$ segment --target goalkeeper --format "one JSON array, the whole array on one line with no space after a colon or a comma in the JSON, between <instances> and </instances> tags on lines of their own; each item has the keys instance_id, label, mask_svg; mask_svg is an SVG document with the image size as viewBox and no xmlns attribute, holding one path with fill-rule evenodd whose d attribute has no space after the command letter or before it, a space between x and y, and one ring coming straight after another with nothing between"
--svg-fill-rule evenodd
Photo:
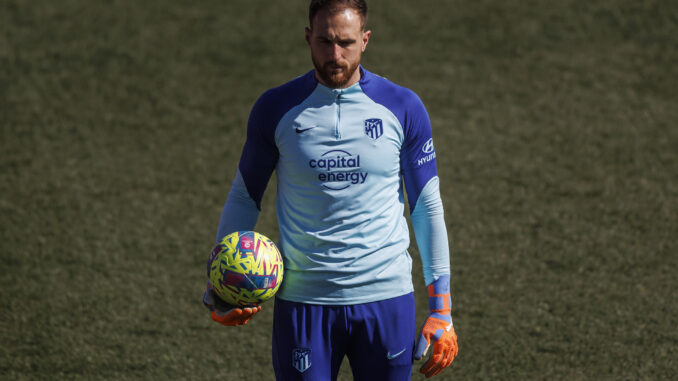
<instances>
[{"instance_id":1,"label":"goalkeeper","mask_svg":"<svg viewBox=\"0 0 678 381\"><path fill-rule=\"evenodd\" d=\"M220 219L217 238L238 230L254 230L264 192L274 170L277 177L276 209L280 232L279 244L285 264L285 278L275 298L272 353L277 380L335 380L344 355L348 358L355 380L409 380L414 360L432 353L420 370L429 378L450 365L457 353L457 340L451 317L449 250L430 122L426 109L416 94L364 69L359 63L372 33L365 29L368 7L362 0L312 0L309 9L309 26L304 33L315 69L262 95L254 105L248 121L247 134L238 169ZM408 195L410 217L421 257L429 298L430 314L417 334L408 231L404 213L404 192ZM243 325L262 308L237 308L223 304L209 286L202 299L212 312L213 319L225 325Z\"/></svg>"}]
</instances>

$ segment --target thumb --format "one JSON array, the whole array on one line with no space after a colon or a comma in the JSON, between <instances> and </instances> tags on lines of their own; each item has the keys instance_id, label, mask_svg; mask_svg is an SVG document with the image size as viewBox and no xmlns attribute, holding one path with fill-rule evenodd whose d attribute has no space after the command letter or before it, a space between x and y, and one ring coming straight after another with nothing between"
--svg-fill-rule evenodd
<instances>
[{"instance_id":1,"label":"thumb","mask_svg":"<svg viewBox=\"0 0 678 381\"><path fill-rule=\"evenodd\" d=\"M233 317L237 316L242 315L243 312L242 309L233 307L226 309L218 308L218 307L214 309L215 314L220 317L224 317L228 315L232 316Z\"/></svg>"},{"instance_id":2,"label":"thumb","mask_svg":"<svg viewBox=\"0 0 678 381\"><path fill-rule=\"evenodd\" d=\"M414 354L414 358L415 360L419 360L424 356L425 356L430 344L423 334L421 334L418 339L415 348Z\"/></svg>"},{"instance_id":3,"label":"thumb","mask_svg":"<svg viewBox=\"0 0 678 381\"><path fill-rule=\"evenodd\" d=\"M211 291L211 289L208 289L204 292L203 297L203 303L207 306L213 306L214 304L214 297Z\"/></svg>"}]
</instances>

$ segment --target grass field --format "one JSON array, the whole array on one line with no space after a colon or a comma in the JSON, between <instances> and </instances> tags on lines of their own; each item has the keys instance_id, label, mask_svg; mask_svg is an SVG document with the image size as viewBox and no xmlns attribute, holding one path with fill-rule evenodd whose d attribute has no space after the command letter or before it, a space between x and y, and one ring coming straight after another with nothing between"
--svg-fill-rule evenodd
<instances>
[{"instance_id":1,"label":"grass field","mask_svg":"<svg viewBox=\"0 0 678 381\"><path fill-rule=\"evenodd\" d=\"M92 1L0 0L0 379L176 379L271 380L270 346L272 303L244 328L228 329L211 322L200 301L205 281L204 265L213 242L219 215L234 175L250 107L260 93L312 68L303 35L307 1ZM678 369L678 2L656 0L460 1L389 2L370 0L372 38L363 62L368 69L416 91L427 106L433 122L446 218L452 243L454 318L461 348L459 358L437 380L672 379ZM277 238L272 183L256 230ZM416 245L412 246L420 321L426 316L426 301ZM352 379L345 365L340 380Z\"/></svg>"}]
</instances>

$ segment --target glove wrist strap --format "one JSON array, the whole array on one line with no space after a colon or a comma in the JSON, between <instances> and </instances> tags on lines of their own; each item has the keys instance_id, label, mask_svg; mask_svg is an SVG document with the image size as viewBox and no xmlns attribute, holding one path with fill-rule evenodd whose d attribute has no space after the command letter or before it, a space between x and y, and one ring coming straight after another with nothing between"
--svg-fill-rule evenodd
<instances>
[{"instance_id":1,"label":"glove wrist strap","mask_svg":"<svg viewBox=\"0 0 678 381\"><path fill-rule=\"evenodd\" d=\"M449 315L451 312L451 299L449 281L449 275L444 275L439 278L428 286L429 308L432 313L435 312L442 314Z\"/></svg>"}]
</instances>

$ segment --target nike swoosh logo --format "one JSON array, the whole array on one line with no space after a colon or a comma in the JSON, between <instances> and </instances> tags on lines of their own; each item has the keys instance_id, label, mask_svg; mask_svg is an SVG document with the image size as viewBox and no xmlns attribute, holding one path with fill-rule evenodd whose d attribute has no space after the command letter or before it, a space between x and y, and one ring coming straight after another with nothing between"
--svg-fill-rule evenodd
<instances>
[{"instance_id":1,"label":"nike swoosh logo","mask_svg":"<svg viewBox=\"0 0 678 381\"><path fill-rule=\"evenodd\" d=\"M446 331L449 332L453 326L453 325L454 324L450 323L451 324L446 327L445 328Z\"/></svg>"},{"instance_id":2,"label":"nike swoosh logo","mask_svg":"<svg viewBox=\"0 0 678 381\"><path fill-rule=\"evenodd\" d=\"M405 352L406 348L403 348L401 351L392 355L392 354L389 353L391 352L387 352L387 359L389 360L393 359L397 357L403 353Z\"/></svg>"},{"instance_id":3,"label":"nike swoosh logo","mask_svg":"<svg viewBox=\"0 0 678 381\"><path fill-rule=\"evenodd\" d=\"M309 130L314 128L318 126L314 126L312 127L304 128L300 128L298 127L295 129L296 133L302 133Z\"/></svg>"}]
</instances>

